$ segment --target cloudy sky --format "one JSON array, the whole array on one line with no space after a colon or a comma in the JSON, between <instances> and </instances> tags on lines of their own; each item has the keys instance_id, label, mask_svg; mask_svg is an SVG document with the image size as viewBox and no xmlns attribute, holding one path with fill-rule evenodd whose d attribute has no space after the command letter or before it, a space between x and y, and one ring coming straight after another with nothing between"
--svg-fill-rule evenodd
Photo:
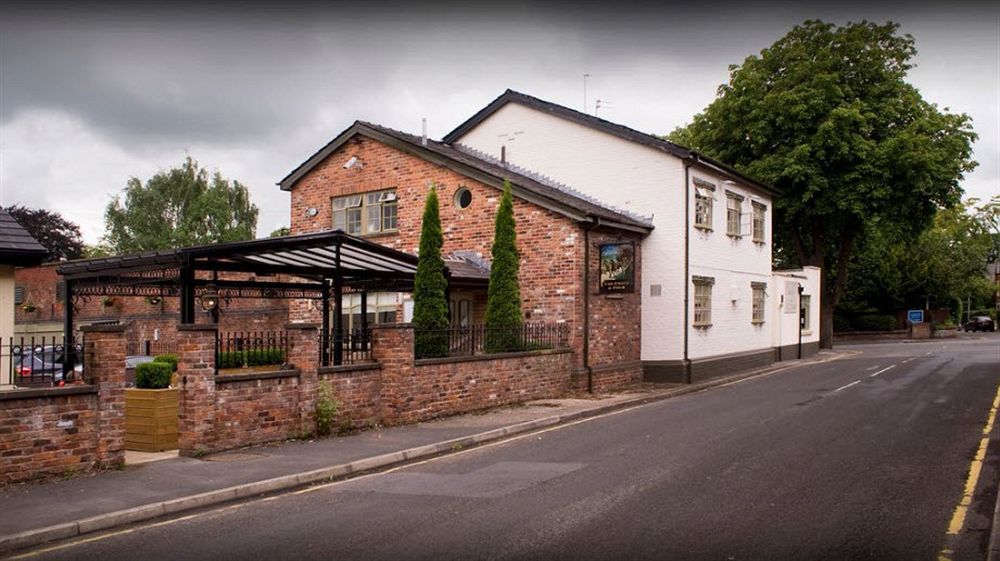
<instances>
[{"instance_id":1,"label":"cloudy sky","mask_svg":"<svg viewBox=\"0 0 1000 561\"><path fill-rule=\"evenodd\" d=\"M424 116L431 136L438 139L508 87L580 110L583 102L583 74L588 73L589 112L597 98L611 102L599 115L647 132L663 134L684 123L711 101L718 85L727 79L727 67L768 46L796 24L812 17L840 23L864 19L897 22L915 38L919 52L909 78L928 100L972 116L980 138L974 154L981 166L963 182L968 195L986 198L1000 192L1000 7L986 3L924 3L839 2L822 5L795 2L601 3L573 4L508 0L472 10L473 3L368 2L276 3L269 5L165 3L157 8L129 3L86 7L31 2L0 7L0 203L52 208L80 224L88 243L97 242L103 232L103 209L131 176L145 179L192 156L205 166L248 185L261 211L258 236L288 223L288 197L275 183L354 120L364 119L418 134Z\"/></svg>"}]
</instances>

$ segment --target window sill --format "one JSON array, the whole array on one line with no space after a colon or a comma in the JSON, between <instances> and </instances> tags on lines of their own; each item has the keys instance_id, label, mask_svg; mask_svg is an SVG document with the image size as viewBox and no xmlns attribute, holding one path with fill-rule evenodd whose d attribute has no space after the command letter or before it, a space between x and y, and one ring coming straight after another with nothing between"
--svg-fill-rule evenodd
<instances>
[{"instance_id":1,"label":"window sill","mask_svg":"<svg viewBox=\"0 0 1000 561\"><path fill-rule=\"evenodd\" d=\"M764 240L754 239L753 242L754 243L762 246L766 244L766 243Z\"/></svg>"},{"instance_id":2,"label":"window sill","mask_svg":"<svg viewBox=\"0 0 1000 561\"><path fill-rule=\"evenodd\" d=\"M706 329L712 326L712 324L710 323L704 323L700 324L694 323L696 324L692 324L692 327L699 329Z\"/></svg>"},{"instance_id":3,"label":"window sill","mask_svg":"<svg viewBox=\"0 0 1000 561\"><path fill-rule=\"evenodd\" d=\"M707 232L711 232L714 230L709 226L697 224L693 224L694 228Z\"/></svg>"},{"instance_id":4,"label":"window sill","mask_svg":"<svg viewBox=\"0 0 1000 561\"><path fill-rule=\"evenodd\" d=\"M761 320L762 321L752 321L751 324L755 326L760 326L764 325L765 321Z\"/></svg>"},{"instance_id":5,"label":"window sill","mask_svg":"<svg viewBox=\"0 0 1000 561\"><path fill-rule=\"evenodd\" d=\"M740 234L728 233L727 231L727 236L736 240L740 240L744 237Z\"/></svg>"},{"instance_id":6,"label":"window sill","mask_svg":"<svg viewBox=\"0 0 1000 561\"><path fill-rule=\"evenodd\" d=\"M394 236L399 234L399 229L395 230L391 230L374 233L348 234L355 237L369 239L374 238Z\"/></svg>"},{"instance_id":7,"label":"window sill","mask_svg":"<svg viewBox=\"0 0 1000 561\"><path fill-rule=\"evenodd\" d=\"M810 330L803 330L805 331L801 331L801 335L804 336L810 336L812 335L812 331Z\"/></svg>"}]
</instances>

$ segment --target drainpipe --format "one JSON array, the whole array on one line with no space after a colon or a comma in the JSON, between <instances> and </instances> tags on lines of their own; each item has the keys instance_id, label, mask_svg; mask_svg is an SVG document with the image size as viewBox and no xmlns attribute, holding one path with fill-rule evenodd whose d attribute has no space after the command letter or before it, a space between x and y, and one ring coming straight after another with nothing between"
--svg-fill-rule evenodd
<instances>
[{"instance_id":1,"label":"drainpipe","mask_svg":"<svg viewBox=\"0 0 1000 561\"><path fill-rule=\"evenodd\" d=\"M593 373L591 368L589 359L590 319L589 313L590 293L590 238L589 234L594 223L589 223L584 226L584 264L583 287L584 296L583 303L583 367L587 374L587 392L593 394Z\"/></svg>"},{"instance_id":2,"label":"drainpipe","mask_svg":"<svg viewBox=\"0 0 1000 561\"><path fill-rule=\"evenodd\" d=\"M690 241L690 185L689 170L692 164L688 161L684 168L684 204L685 208L684 241L684 271L683 322L683 357L682 362L685 383L689 384L692 382L691 375L691 364L689 358L689 317L690 277L689 263Z\"/></svg>"}]
</instances>

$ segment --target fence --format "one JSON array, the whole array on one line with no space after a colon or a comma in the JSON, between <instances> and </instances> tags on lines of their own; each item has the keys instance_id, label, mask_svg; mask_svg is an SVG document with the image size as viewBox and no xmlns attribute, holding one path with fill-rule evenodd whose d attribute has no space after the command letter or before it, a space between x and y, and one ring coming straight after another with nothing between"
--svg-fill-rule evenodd
<instances>
[{"instance_id":1,"label":"fence","mask_svg":"<svg viewBox=\"0 0 1000 561\"><path fill-rule=\"evenodd\" d=\"M284 331L253 331L251 332L239 332L219 333L216 343L216 371L262 367L279 367L286 362L288 354L288 333Z\"/></svg>"},{"instance_id":2,"label":"fence","mask_svg":"<svg viewBox=\"0 0 1000 561\"><path fill-rule=\"evenodd\" d=\"M0 343L0 386L31 387L47 387L64 385L83 378L83 345L79 343L67 347L60 337L36 337L8 338Z\"/></svg>"},{"instance_id":3,"label":"fence","mask_svg":"<svg viewBox=\"0 0 1000 561\"><path fill-rule=\"evenodd\" d=\"M330 332L327 339L329 343L328 354L323 362L324 365L337 364L337 348L340 348L339 364L357 364L373 361L372 354L372 332L369 328L364 330L359 329L346 331L338 337L334 331Z\"/></svg>"},{"instance_id":4,"label":"fence","mask_svg":"<svg viewBox=\"0 0 1000 561\"><path fill-rule=\"evenodd\" d=\"M478 325L440 329L428 329L416 328L414 336L416 358L472 356L509 352L564 348L568 346L569 332L568 325L564 323L527 323L514 327L493 327L485 325Z\"/></svg>"}]
</instances>

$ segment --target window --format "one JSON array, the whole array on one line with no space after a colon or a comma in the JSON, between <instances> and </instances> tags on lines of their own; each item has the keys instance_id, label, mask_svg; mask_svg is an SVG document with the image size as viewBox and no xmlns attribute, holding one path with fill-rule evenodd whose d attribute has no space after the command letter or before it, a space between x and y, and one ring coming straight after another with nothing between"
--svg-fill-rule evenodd
<instances>
[{"instance_id":1,"label":"window","mask_svg":"<svg viewBox=\"0 0 1000 561\"><path fill-rule=\"evenodd\" d=\"M714 185L697 180L695 180L695 227L711 230L712 224L712 205L714 198Z\"/></svg>"},{"instance_id":2,"label":"window","mask_svg":"<svg viewBox=\"0 0 1000 561\"><path fill-rule=\"evenodd\" d=\"M766 206L762 204L754 202L752 205L753 209L752 232L752 238L754 242L760 243L764 243L765 239L765 218Z\"/></svg>"},{"instance_id":3,"label":"window","mask_svg":"<svg viewBox=\"0 0 1000 561\"><path fill-rule=\"evenodd\" d=\"M454 199L454 203L457 208L462 209L466 209L471 205L473 197L471 191L465 187L461 187L455 192Z\"/></svg>"},{"instance_id":4,"label":"window","mask_svg":"<svg viewBox=\"0 0 1000 561\"><path fill-rule=\"evenodd\" d=\"M758 283L751 283L752 293L752 324L764 324L765 312L766 283Z\"/></svg>"},{"instance_id":5,"label":"window","mask_svg":"<svg viewBox=\"0 0 1000 561\"><path fill-rule=\"evenodd\" d=\"M349 234L356 235L371 234L388 231L394 231L398 229L397 220L398 212L396 194L395 190L385 190L358 195L352 195L334 198L332 202L333 210L333 228L342 230Z\"/></svg>"},{"instance_id":6,"label":"window","mask_svg":"<svg viewBox=\"0 0 1000 561\"><path fill-rule=\"evenodd\" d=\"M368 326L385 323L396 323L397 294L389 292L373 292L367 294L367 313L366 322ZM342 295L343 311L341 316L343 332L348 333L361 329L362 324L361 309L361 293L356 293Z\"/></svg>"},{"instance_id":7,"label":"window","mask_svg":"<svg viewBox=\"0 0 1000 561\"><path fill-rule=\"evenodd\" d=\"M811 319L810 314L810 309L811 299L810 295L802 294L800 298L800 322L801 330L805 332L810 331L810 323Z\"/></svg>"},{"instance_id":8,"label":"window","mask_svg":"<svg viewBox=\"0 0 1000 561\"><path fill-rule=\"evenodd\" d=\"M14 293L14 304L19 305L23 304L24 300L24 296L25 290L23 286L16 286Z\"/></svg>"},{"instance_id":9,"label":"window","mask_svg":"<svg viewBox=\"0 0 1000 561\"><path fill-rule=\"evenodd\" d=\"M714 282L714 278L695 276L691 278L694 285L694 312L693 325L697 327L706 327L711 325L712 289Z\"/></svg>"},{"instance_id":10,"label":"window","mask_svg":"<svg viewBox=\"0 0 1000 561\"><path fill-rule=\"evenodd\" d=\"M741 237L741 219L742 215L741 211L741 207L744 197L732 192L727 192L727 235L735 237Z\"/></svg>"}]
</instances>

